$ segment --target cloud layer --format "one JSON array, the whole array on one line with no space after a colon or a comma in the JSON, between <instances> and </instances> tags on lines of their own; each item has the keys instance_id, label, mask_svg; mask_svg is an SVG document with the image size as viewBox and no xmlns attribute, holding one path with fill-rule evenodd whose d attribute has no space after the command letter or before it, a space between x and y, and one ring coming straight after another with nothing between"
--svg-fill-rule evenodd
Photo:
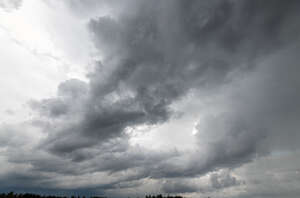
<instances>
[{"instance_id":1,"label":"cloud layer","mask_svg":"<svg viewBox=\"0 0 300 198\"><path fill-rule=\"evenodd\" d=\"M84 5L80 0L72 3L67 1L66 5L78 16L78 9L87 11L94 6L110 7L115 13L90 19L87 25L91 38L101 59L94 62L95 67L87 75L88 81L71 79L61 83L57 90L57 96L28 102L35 116L21 126L4 126L0 128L2 132L0 150L7 167L12 164L16 167L20 166L17 172L12 168L1 173L2 181L8 180L7 187L27 188L22 184L28 182L28 187L38 189L42 188L79 189L116 196L123 193L133 195L132 188L140 192L151 192L159 186L162 193L213 193L236 187L241 188L248 184L233 175L234 170L260 157L264 157L275 152L288 152L299 149L299 125L297 121L300 116L299 71L299 30L298 10L300 6L299 1L236 1L232 0L216 1L138 1L130 0L125 4L120 1L108 2L87 1ZM188 117L196 111L196 120L193 150L188 151L175 148L170 150L154 150L140 145L131 145L130 141L139 126L155 127L168 123L180 122L181 118ZM18 134L22 126L25 130L23 142ZM33 131L32 141L26 135L26 130ZM14 145L19 141L21 146L16 149ZM186 104L179 109L179 103Z\"/></svg>"}]
</instances>

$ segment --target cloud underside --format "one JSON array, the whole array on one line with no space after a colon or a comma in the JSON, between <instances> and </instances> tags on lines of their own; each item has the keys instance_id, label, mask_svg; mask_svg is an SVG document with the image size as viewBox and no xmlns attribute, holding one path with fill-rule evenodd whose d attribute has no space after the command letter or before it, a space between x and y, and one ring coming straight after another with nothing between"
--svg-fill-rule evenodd
<instances>
[{"instance_id":1,"label":"cloud underside","mask_svg":"<svg viewBox=\"0 0 300 198\"><path fill-rule=\"evenodd\" d=\"M57 97L28 102L30 106L37 116L23 126L2 126L0 131L7 131L0 140L5 139L5 157L8 163L21 168L16 172L9 170L0 181L7 180L7 187L16 186L24 189L24 182L31 188L42 188L46 186L64 189L100 189L106 192L116 189L142 188L153 181L162 186L160 191L168 193L207 193L245 184L229 172L235 168L252 161L256 157L265 156L273 152L287 151L299 148L300 87L299 68L299 1L260 1L256 0L236 1L158 1L131 1L117 8L123 9L114 17L108 16L91 19L88 24L92 40L103 58L95 64L94 70L88 74L88 83L73 78L58 85ZM172 107L179 101L184 102L192 92L194 101L204 101L204 108L199 109L201 115L195 127L195 136L196 142L194 151L153 151L140 146L132 146L129 142L131 137L128 130L141 125L156 126L166 123L176 122L178 110L184 116L188 116L190 112L184 109L176 110ZM18 137L18 131L32 127L41 131L45 135L33 144L29 137ZM195 182L186 182L208 174L208 184L200 186ZM107 177L109 181L89 182L89 178ZM105 6L114 6L124 3L117 1ZM97 3L90 0L82 9L89 9L88 3ZM19 141L21 146L16 148L14 142ZM72 177L81 180L71 183Z\"/></svg>"}]
</instances>

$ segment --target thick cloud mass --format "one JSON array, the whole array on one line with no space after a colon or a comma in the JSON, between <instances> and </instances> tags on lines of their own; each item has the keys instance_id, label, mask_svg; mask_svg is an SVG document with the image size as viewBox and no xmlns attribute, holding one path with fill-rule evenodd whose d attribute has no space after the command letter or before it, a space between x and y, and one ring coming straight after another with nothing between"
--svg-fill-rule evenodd
<instances>
[{"instance_id":1,"label":"thick cloud mass","mask_svg":"<svg viewBox=\"0 0 300 198\"><path fill-rule=\"evenodd\" d=\"M141 124L155 124L163 122L169 119L171 111L169 105L183 96L191 89L200 89L218 86L231 80L231 73L236 71L243 72L256 68L255 60L276 51L279 47L287 45L297 37L298 29L291 27L296 21L293 17L297 2L285 3L281 5L252 1L241 2L227 1L209 3L194 1L185 2L177 1L167 1L159 3L148 1L143 2L129 2L138 7L123 14L116 19L105 17L91 20L90 27L97 45L104 55L104 59L90 75L89 91L81 94L87 97L81 104L85 107L80 111L79 120L75 125L62 126L67 136L72 132L73 136L96 137L100 142L110 138L120 136L126 127ZM52 116L57 117L63 115L69 116L72 111L78 111L78 105L71 104L64 97L41 101L40 106ZM67 89L72 89L75 95L68 97L73 100L78 98L76 92L82 93L81 87L76 87L76 81L63 84L66 89L59 89L60 95L69 95ZM67 148L70 142L68 137L68 142L64 143Z\"/></svg>"},{"instance_id":2,"label":"thick cloud mass","mask_svg":"<svg viewBox=\"0 0 300 198\"><path fill-rule=\"evenodd\" d=\"M186 178L196 178L224 168L233 169L269 153L299 149L300 91L299 64L299 1L267 1L251 0L241 1L229 0L217 1L175 0L157 1L151 0L137 1L129 0L126 5L118 1L111 3L105 2L105 6L117 7L118 12L113 16L105 16L91 19L87 26L102 61L95 62L95 68L88 75L88 83L73 78L58 85L57 97L28 102L33 111L39 115L30 122L45 134L32 148L25 147L26 151L40 149L33 155L20 155L20 150L8 149L6 156L8 163L30 164L31 168L22 167L35 173L21 178L17 175L7 175L11 183L26 180L30 176L34 182L42 180L53 188L73 188L68 181L72 175L82 179L72 186L80 188L100 189L107 192L111 190L137 188L144 185L151 185L146 182L167 179L160 190L167 193L209 193L246 184L228 172L215 173L209 174L209 185L200 185L186 182ZM193 151L179 151L175 149L167 152L153 151L140 146L130 145L130 130L141 125L156 126L169 122L176 122L174 104L185 101L187 96L192 93L196 97L192 100L204 101L204 108L192 110L200 112L201 116L195 127L196 144ZM91 184L85 180L100 176L109 178L107 182ZM75 9L90 9L90 4L98 4L91 1L83 7L78 0ZM64 182L53 179L56 174L64 178ZM191 113L183 109L182 117Z\"/></svg>"}]
</instances>

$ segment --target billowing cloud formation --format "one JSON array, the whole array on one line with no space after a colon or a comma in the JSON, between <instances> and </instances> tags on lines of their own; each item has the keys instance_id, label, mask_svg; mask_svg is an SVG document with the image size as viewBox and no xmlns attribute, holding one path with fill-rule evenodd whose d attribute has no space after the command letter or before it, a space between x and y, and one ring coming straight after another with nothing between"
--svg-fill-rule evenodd
<instances>
[{"instance_id":1,"label":"billowing cloud formation","mask_svg":"<svg viewBox=\"0 0 300 198\"><path fill-rule=\"evenodd\" d=\"M30 106L38 115L32 122L44 135L33 148L25 146L24 150L31 151L38 148L34 156L20 154L18 150L9 150L6 155L10 163L31 164L22 170L30 170L48 182L52 188L99 188L103 190L127 189L150 185L151 181L167 180L163 185L161 190L168 193L207 193L245 184L229 173L211 174L209 178L210 185L200 186L196 183L188 183L183 179L200 177L223 168L233 169L251 161L255 158L276 151L299 149L299 125L297 121L300 115L299 103L300 95L298 91L300 86L298 62L299 46L299 30L298 10L300 5L298 1L276 1L270 2L253 0L245 1L158 1L128 1L128 5L117 6L119 10L115 16L107 16L91 19L88 25L93 40L102 58L88 76L88 82L72 79L61 83L56 97L30 102ZM158 126L167 122L176 122L175 111L182 111L182 117L191 113L183 109L173 109L177 102L184 102L189 94L193 94L193 100L203 100L204 107L198 109L194 107L193 111L201 111L201 117L195 127L196 144L193 151L179 151L175 149L167 152L149 150L143 147L130 145L131 134L127 131L141 125ZM87 182L96 177L106 177L107 181ZM76 182L68 182L72 176L81 179ZM61 181L53 179L55 175L60 175ZM116 6L117 1L106 6ZM14 177L6 176L15 182Z\"/></svg>"},{"instance_id":2,"label":"billowing cloud formation","mask_svg":"<svg viewBox=\"0 0 300 198\"><path fill-rule=\"evenodd\" d=\"M73 105L60 99L51 99L42 101L40 105L54 117L62 115L74 115L74 107L80 114L80 120L77 126L66 126L65 131L72 130L74 135L91 136L96 137L100 141L119 135L126 127L141 124L154 124L166 121L170 115L169 105L183 96L191 89L200 89L204 87L217 86L231 80L231 73L255 67L250 61L272 52L282 45L287 45L292 38L296 38L296 31L289 30L291 21L289 19L293 14L292 10L295 6L291 4L280 6L271 6L267 3L255 2L246 2L242 3L227 1L209 3L197 2L192 1L187 3L179 2L165 2L158 4L151 1L134 4L139 7L115 19L104 17L90 21L90 27L96 41L105 58L90 75L89 92L80 95L88 97L80 103L85 107L81 111L77 110L78 105ZM74 80L64 84L65 89L71 89L79 93L68 97L75 103L82 90L81 86L77 88ZM243 9L248 11L247 17L242 17L244 14ZM60 95L71 93L60 93L66 91L59 89ZM245 31L246 27L250 27L251 31ZM290 8L288 12L283 6ZM283 29L287 29L284 33L280 33ZM273 36L268 31L274 32Z\"/></svg>"},{"instance_id":3,"label":"billowing cloud formation","mask_svg":"<svg viewBox=\"0 0 300 198\"><path fill-rule=\"evenodd\" d=\"M209 179L195 179L187 178L189 179L182 178L184 179L170 180L164 181L162 184L162 190L166 193L192 193L197 192L206 193L211 192L225 188L242 185L246 183L245 182L239 180L235 177L231 175L231 173L227 170L220 170L222 171L210 173Z\"/></svg>"}]
</instances>

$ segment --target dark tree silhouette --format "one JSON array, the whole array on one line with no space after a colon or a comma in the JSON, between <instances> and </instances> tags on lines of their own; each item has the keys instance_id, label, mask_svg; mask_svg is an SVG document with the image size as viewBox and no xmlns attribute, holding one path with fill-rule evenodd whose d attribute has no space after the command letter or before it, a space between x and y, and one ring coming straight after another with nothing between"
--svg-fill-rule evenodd
<instances>
[{"instance_id":1,"label":"dark tree silhouette","mask_svg":"<svg viewBox=\"0 0 300 198\"><path fill-rule=\"evenodd\" d=\"M72 195L71 197L63 196L44 195L33 194L29 193L21 194L23 193L17 194L16 194L13 192L6 193L8 194L2 193L0 194L0 198L80 198L80 196L76 196ZM181 196L164 196L161 194L157 194L159 195L146 195L145 198L184 198ZM89 197L92 198L106 198L108 197L94 196ZM82 196L82 198L87 198L84 196Z\"/></svg>"}]
</instances>

